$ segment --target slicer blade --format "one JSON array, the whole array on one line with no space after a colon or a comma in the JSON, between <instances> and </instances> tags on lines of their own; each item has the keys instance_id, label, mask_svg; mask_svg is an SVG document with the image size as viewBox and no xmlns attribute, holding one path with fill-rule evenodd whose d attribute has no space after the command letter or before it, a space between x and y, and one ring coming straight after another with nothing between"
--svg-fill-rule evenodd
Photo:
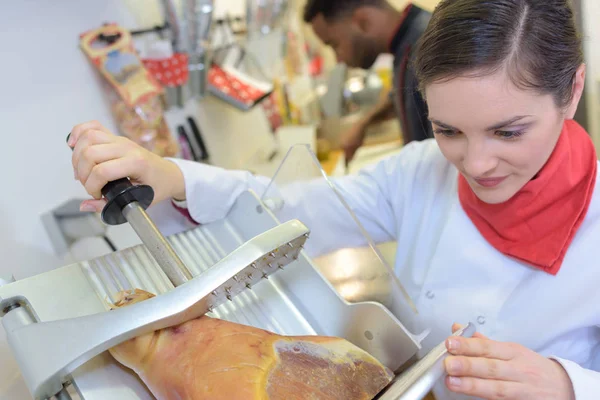
<instances>
[{"instance_id":1,"label":"slicer blade","mask_svg":"<svg viewBox=\"0 0 600 400\"><path fill-rule=\"evenodd\" d=\"M61 391L70 374L81 365L103 352L134 337L180 324L203 315L268 277L297 259L309 234L309 229L296 219L277 226L257 236L243 244L215 265L190 281L167 292L147 300L108 312L103 312L86 316L45 322L40 322L31 311L26 298L22 297L3 299L0 303L7 337L29 390L35 399L48 399Z\"/></svg>"},{"instance_id":2,"label":"slicer blade","mask_svg":"<svg viewBox=\"0 0 600 400\"><path fill-rule=\"evenodd\" d=\"M444 341L435 347L424 357L403 373L397 376L384 393L377 400L419 400L424 398L430 391L438 380L442 378L445 373L445 369L443 365L443 360L449 355ZM472 322L468 324L454 333L453 336L472 337L475 333L475 326Z\"/></svg>"}]
</instances>

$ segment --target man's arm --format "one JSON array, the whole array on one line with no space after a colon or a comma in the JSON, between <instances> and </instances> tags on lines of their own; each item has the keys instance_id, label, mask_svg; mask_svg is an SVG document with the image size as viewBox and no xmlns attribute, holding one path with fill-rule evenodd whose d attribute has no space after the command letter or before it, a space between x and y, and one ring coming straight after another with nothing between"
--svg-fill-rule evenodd
<instances>
[{"instance_id":1,"label":"man's arm","mask_svg":"<svg viewBox=\"0 0 600 400\"><path fill-rule=\"evenodd\" d=\"M381 122L390 118L394 117L394 112L393 103L390 96L389 92L383 96L373 109L368 112L364 119L366 121L365 126L375 123Z\"/></svg>"},{"instance_id":2,"label":"man's arm","mask_svg":"<svg viewBox=\"0 0 600 400\"><path fill-rule=\"evenodd\" d=\"M345 154L346 163L350 162L358 148L362 146L369 125L381 122L393 116L394 107L389 93L386 93L380 100L373 109L372 109L358 122L342 135L340 142L340 144Z\"/></svg>"}]
</instances>

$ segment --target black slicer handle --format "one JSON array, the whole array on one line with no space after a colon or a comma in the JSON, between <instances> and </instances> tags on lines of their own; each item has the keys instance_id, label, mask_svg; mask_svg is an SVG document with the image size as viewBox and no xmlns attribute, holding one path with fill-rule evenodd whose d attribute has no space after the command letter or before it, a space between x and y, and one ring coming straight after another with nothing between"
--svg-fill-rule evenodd
<instances>
[{"instance_id":1,"label":"black slicer handle","mask_svg":"<svg viewBox=\"0 0 600 400\"><path fill-rule=\"evenodd\" d=\"M102 220L109 225L119 225L127 222L122 212L123 208L127 205L133 202L137 202L144 210L148 208L154 199L154 192L151 186L145 185L133 185L127 177L125 177L114 181L108 182L101 190L102 195L104 196L107 202L101 213ZM70 134L66 137L68 142Z\"/></svg>"}]
</instances>

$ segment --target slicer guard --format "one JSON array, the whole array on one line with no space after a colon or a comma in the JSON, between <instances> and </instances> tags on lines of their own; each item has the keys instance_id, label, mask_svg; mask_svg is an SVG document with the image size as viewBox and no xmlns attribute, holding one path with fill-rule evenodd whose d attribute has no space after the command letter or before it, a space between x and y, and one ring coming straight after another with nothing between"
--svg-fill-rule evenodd
<instances>
[{"instance_id":1,"label":"slicer guard","mask_svg":"<svg viewBox=\"0 0 600 400\"><path fill-rule=\"evenodd\" d=\"M332 246L325 244L331 233L325 229L311 225L311 235L313 239L307 242L305 249L319 270L345 300L354 303L373 301L380 303L390 310L399 320L406 324L417 314L417 308L390 265L349 204L346 198L323 168L317 157L308 144L297 144L290 148L275 173L268 186L260 196L263 203L270 209L277 220L281 222L297 219L308 221L319 218L314 212L323 206L322 201L337 209L344 220L343 224L349 227L343 244L337 243ZM312 199L315 204L304 204L307 191L312 191L320 194L321 198ZM302 196L301 202L296 198Z\"/></svg>"}]
</instances>

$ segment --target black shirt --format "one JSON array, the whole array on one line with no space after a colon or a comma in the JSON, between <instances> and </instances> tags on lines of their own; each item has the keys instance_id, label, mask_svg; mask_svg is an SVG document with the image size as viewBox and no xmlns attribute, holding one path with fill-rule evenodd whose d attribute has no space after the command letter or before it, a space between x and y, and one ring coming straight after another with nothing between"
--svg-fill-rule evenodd
<instances>
[{"instance_id":1,"label":"black shirt","mask_svg":"<svg viewBox=\"0 0 600 400\"><path fill-rule=\"evenodd\" d=\"M427 118L427 107L424 100L418 90L418 83L411 65L414 57L414 48L425 30L432 14L412 4L404 10L403 17L390 44L390 52L394 54L393 73L393 89L390 94L399 120L403 138L405 144L415 140L422 140L433 137L431 125Z\"/></svg>"}]
</instances>

